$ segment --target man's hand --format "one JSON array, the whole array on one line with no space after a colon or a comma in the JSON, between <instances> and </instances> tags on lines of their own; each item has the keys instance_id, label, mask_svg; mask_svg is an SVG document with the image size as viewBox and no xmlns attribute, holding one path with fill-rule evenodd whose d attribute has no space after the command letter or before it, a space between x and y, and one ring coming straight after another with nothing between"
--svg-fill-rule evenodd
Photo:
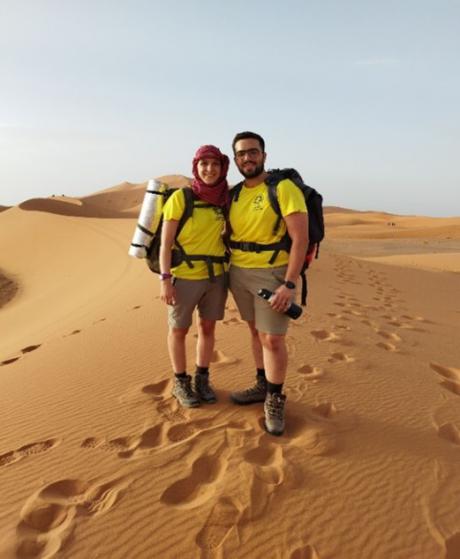
<instances>
[{"instance_id":1,"label":"man's hand","mask_svg":"<svg viewBox=\"0 0 460 559\"><path fill-rule=\"evenodd\" d=\"M168 279L161 281L160 299L168 305L176 305L176 292L175 288L172 284L171 279Z\"/></svg>"},{"instance_id":2,"label":"man's hand","mask_svg":"<svg viewBox=\"0 0 460 559\"><path fill-rule=\"evenodd\" d=\"M272 309L278 312L285 312L289 307L292 301L293 291L282 284L274 292L271 298L270 303Z\"/></svg>"}]
</instances>

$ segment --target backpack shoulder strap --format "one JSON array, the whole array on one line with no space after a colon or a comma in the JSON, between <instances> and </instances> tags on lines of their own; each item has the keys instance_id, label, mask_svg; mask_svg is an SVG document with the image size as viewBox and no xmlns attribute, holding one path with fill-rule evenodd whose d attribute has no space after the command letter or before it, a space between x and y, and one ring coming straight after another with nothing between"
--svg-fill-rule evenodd
<instances>
[{"instance_id":1,"label":"backpack shoulder strap","mask_svg":"<svg viewBox=\"0 0 460 559\"><path fill-rule=\"evenodd\" d=\"M184 213L179 221L176 237L180 232L184 226L187 220L191 217L193 212L194 199L193 190L189 187L185 187L181 189L183 193L184 197L185 205Z\"/></svg>"},{"instance_id":2,"label":"backpack shoulder strap","mask_svg":"<svg viewBox=\"0 0 460 559\"><path fill-rule=\"evenodd\" d=\"M242 188L244 183L244 181L242 181L238 183L229 191L230 200L230 204L233 202L237 202Z\"/></svg>"},{"instance_id":3,"label":"backpack shoulder strap","mask_svg":"<svg viewBox=\"0 0 460 559\"><path fill-rule=\"evenodd\" d=\"M275 224L273 228L273 233L276 233L279 227L281 222L282 216L277 194L277 187L280 181L284 178L282 173L279 169L275 169L270 171L265 181L267 187L269 202L271 206L277 217Z\"/></svg>"}]
</instances>

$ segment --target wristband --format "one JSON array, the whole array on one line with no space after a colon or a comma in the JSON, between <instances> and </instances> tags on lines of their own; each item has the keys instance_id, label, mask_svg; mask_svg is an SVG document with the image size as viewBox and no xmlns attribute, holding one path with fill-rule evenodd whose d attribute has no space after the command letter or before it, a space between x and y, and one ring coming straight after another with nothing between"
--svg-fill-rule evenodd
<instances>
[{"instance_id":1,"label":"wristband","mask_svg":"<svg viewBox=\"0 0 460 559\"><path fill-rule=\"evenodd\" d=\"M289 289L294 289L296 288L296 284L295 283L288 280L286 281L284 281L284 285Z\"/></svg>"},{"instance_id":2,"label":"wristband","mask_svg":"<svg viewBox=\"0 0 460 559\"><path fill-rule=\"evenodd\" d=\"M171 273L160 273L160 281L165 281L163 280L171 279L173 277Z\"/></svg>"}]
</instances>

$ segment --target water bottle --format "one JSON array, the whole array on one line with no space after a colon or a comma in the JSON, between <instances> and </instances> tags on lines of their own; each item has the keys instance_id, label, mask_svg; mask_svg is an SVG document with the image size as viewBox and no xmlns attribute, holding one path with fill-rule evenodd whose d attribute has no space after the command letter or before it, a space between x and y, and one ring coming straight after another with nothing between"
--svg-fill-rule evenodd
<instances>
[{"instance_id":1,"label":"water bottle","mask_svg":"<svg viewBox=\"0 0 460 559\"><path fill-rule=\"evenodd\" d=\"M295 319L299 318L303 311L302 307L293 302L292 301L290 305L284 313L291 318ZM260 297L268 301L272 298L273 292L264 288L260 288L257 293Z\"/></svg>"}]
</instances>

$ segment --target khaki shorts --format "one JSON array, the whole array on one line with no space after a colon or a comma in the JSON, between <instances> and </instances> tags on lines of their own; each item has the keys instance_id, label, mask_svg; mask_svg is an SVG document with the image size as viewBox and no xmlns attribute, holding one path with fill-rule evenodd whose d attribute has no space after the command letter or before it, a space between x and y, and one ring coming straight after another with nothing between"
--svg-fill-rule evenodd
<instances>
[{"instance_id":1,"label":"khaki shorts","mask_svg":"<svg viewBox=\"0 0 460 559\"><path fill-rule=\"evenodd\" d=\"M207 320L221 320L224 316L225 306L227 295L227 289L228 279L226 273L215 277L215 282L211 282L209 279L193 280L177 278L174 279L174 284L176 291L176 305L168 305L168 323L171 328L187 328L191 326L193 319L193 312L197 307L200 318Z\"/></svg>"},{"instance_id":2,"label":"khaki shorts","mask_svg":"<svg viewBox=\"0 0 460 559\"><path fill-rule=\"evenodd\" d=\"M284 281L287 266L272 268L243 268L235 266L230 266L230 289L234 298L242 319L246 321L255 322L255 326L257 330L264 333L280 335L286 334L290 319L283 313L275 311L271 308L269 303L257 295L257 291L261 288L265 288L271 291L275 291Z\"/></svg>"}]
</instances>

